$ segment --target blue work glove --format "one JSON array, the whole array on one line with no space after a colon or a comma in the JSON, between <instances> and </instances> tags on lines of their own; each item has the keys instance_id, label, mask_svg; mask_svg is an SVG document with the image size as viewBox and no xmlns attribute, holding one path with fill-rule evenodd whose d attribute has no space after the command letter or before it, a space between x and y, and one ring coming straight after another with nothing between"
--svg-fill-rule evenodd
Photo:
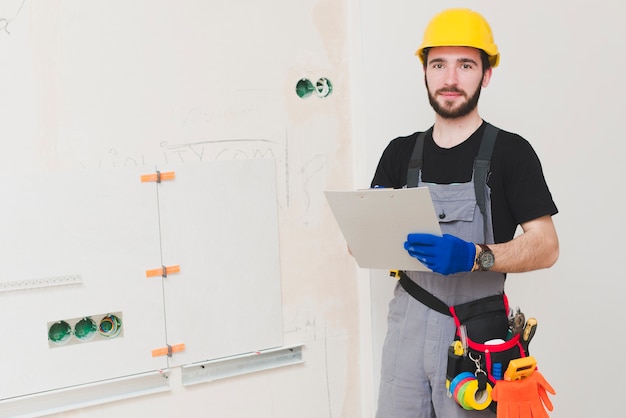
<instances>
[{"instance_id":1,"label":"blue work glove","mask_svg":"<svg viewBox=\"0 0 626 418\"><path fill-rule=\"evenodd\" d=\"M453 273L471 271L473 267L476 254L476 248L474 244L460 239L452 235L444 234L442 237L430 234L413 233L408 235L404 247L412 257L417 258L420 262L433 271L444 275L455 274Z\"/></svg>"}]
</instances>

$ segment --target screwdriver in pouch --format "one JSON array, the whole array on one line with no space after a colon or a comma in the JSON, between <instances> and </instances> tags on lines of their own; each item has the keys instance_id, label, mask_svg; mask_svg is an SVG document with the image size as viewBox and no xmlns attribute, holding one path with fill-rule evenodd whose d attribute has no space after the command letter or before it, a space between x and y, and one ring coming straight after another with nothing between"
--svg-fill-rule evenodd
<instances>
[{"instance_id":1,"label":"screwdriver in pouch","mask_svg":"<svg viewBox=\"0 0 626 418\"><path fill-rule=\"evenodd\" d=\"M510 309L508 317L509 325L506 339L509 340L514 336L522 333L525 322L525 316L523 312L522 313L519 307L514 310Z\"/></svg>"},{"instance_id":2,"label":"screwdriver in pouch","mask_svg":"<svg viewBox=\"0 0 626 418\"><path fill-rule=\"evenodd\" d=\"M536 331L537 326L537 322L536 318L529 318L526 322L522 335L522 343L525 351L528 353L528 347L530 342L534 336Z\"/></svg>"}]
</instances>

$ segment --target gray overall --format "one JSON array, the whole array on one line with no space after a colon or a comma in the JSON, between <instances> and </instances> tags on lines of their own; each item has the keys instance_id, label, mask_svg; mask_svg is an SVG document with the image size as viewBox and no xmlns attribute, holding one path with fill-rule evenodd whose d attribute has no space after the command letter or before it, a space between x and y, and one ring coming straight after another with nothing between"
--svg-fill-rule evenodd
<instances>
[{"instance_id":1,"label":"gray overall","mask_svg":"<svg viewBox=\"0 0 626 418\"><path fill-rule=\"evenodd\" d=\"M479 411L466 411L447 396L446 384L447 350L455 335L455 326L453 318L432 310L408 294L398 283L389 307L387 336L383 348L382 369L377 418L464 418L496 417L490 410ZM421 182L421 171L417 185L429 187L436 213L439 215L442 233L454 235L464 240L477 243L493 243L490 192L486 184L484 189L487 216L483 217L477 203L474 181L475 175L469 183L442 185ZM504 289L505 274L493 272L468 272L444 276L436 273L411 271L405 273L416 283L450 306L472 301L484 297L502 293Z\"/></svg>"}]
</instances>

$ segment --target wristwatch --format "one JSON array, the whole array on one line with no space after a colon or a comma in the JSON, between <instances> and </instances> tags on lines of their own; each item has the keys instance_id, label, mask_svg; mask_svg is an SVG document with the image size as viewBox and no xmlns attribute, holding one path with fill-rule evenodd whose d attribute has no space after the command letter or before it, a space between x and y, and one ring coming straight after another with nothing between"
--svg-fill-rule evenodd
<instances>
[{"instance_id":1,"label":"wristwatch","mask_svg":"<svg viewBox=\"0 0 626 418\"><path fill-rule=\"evenodd\" d=\"M482 251L477 255L476 259L476 263L479 271L489 271L493 266L495 262L495 257L492 251L487 245L483 244L478 244Z\"/></svg>"}]
</instances>

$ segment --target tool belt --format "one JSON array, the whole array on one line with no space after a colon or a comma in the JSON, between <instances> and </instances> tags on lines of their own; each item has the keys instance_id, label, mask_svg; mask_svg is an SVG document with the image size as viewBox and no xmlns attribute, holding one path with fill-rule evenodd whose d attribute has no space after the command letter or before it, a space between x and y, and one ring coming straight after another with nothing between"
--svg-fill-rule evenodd
<instances>
[{"instance_id":1,"label":"tool belt","mask_svg":"<svg viewBox=\"0 0 626 418\"><path fill-rule=\"evenodd\" d=\"M502 380L511 360L526 357L528 347L521 339L521 333L511 335L509 323L509 312L508 299L504 293L453 306L449 306L414 282L402 271L398 271L400 285L414 298L435 311L454 318L456 329L455 339L448 348L448 360L446 378L447 393L465 410L482 410L488 408L496 411L496 402L492 402L491 391L498 380Z\"/></svg>"}]
</instances>

